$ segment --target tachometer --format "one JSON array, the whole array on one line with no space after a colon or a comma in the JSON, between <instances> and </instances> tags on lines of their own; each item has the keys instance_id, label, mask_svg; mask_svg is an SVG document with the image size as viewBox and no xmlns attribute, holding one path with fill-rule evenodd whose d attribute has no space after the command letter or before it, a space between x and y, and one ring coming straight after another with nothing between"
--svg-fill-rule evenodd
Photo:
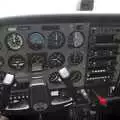
<instances>
[{"instance_id":1,"label":"tachometer","mask_svg":"<svg viewBox=\"0 0 120 120\"><path fill-rule=\"evenodd\" d=\"M63 65L65 61L65 58L63 54L58 52L54 52L54 53L50 55L48 59L48 63L50 68L59 67Z\"/></svg>"},{"instance_id":2,"label":"tachometer","mask_svg":"<svg viewBox=\"0 0 120 120\"><path fill-rule=\"evenodd\" d=\"M58 49L62 47L64 45L65 41L65 37L63 33L58 31L54 31L56 32L53 32L49 35L48 40L48 48L51 49Z\"/></svg>"},{"instance_id":3,"label":"tachometer","mask_svg":"<svg viewBox=\"0 0 120 120\"><path fill-rule=\"evenodd\" d=\"M16 33L11 33L7 35L6 40L7 47L12 50L18 50L22 47L23 43L23 38L20 34Z\"/></svg>"},{"instance_id":4,"label":"tachometer","mask_svg":"<svg viewBox=\"0 0 120 120\"><path fill-rule=\"evenodd\" d=\"M30 34L28 38L28 41L29 47L35 50L38 50L44 47L45 37L40 33L37 32Z\"/></svg>"}]
</instances>

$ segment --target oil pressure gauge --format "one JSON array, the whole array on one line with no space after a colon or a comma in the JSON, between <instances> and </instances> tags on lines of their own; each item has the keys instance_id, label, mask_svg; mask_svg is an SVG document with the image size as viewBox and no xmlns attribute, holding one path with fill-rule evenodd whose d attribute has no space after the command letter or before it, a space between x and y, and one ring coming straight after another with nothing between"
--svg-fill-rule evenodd
<instances>
[{"instance_id":1,"label":"oil pressure gauge","mask_svg":"<svg viewBox=\"0 0 120 120\"><path fill-rule=\"evenodd\" d=\"M20 34L16 33L11 33L7 35L6 40L7 47L12 50L18 50L22 47L23 43L23 38Z\"/></svg>"}]
</instances>

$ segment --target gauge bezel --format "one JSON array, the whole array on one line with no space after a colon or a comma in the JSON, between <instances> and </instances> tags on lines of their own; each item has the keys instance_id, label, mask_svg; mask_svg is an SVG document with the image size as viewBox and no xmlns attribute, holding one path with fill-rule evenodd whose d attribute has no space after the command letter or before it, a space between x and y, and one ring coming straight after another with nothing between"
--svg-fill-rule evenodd
<instances>
[{"instance_id":1,"label":"gauge bezel","mask_svg":"<svg viewBox=\"0 0 120 120\"><path fill-rule=\"evenodd\" d=\"M5 43L8 49L13 51L17 51L21 49L24 45L24 39L23 35L19 34L21 33L15 32L11 32L10 34L9 32L5 38ZM20 36L22 39L22 46L21 44L20 48L16 49L11 48L8 44L8 36L13 35L11 34L16 34Z\"/></svg>"},{"instance_id":2,"label":"gauge bezel","mask_svg":"<svg viewBox=\"0 0 120 120\"><path fill-rule=\"evenodd\" d=\"M57 68L62 66L63 65L64 65L66 59L65 58L64 54L60 52L53 52L53 53L49 55L48 60L48 64L49 68ZM63 60L61 65L59 65L55 66L50 64L51 57L54 55L57 54L62 55L62 56L64 60Z\"/></svg>"},{"instance_id":3,"label":"gauge bezel","mask_svg":"<svg viewBox=\"0 0 120 120\"><path fill-rule=\"evenodd\" d=\"M8 64L9 68L13 69L14 70L19 71L24 69L26 64L26 60L22 55L18 54L15 54L11 56L8 58ZM11 59L14 57L19 57L17 56L21 57L24 62L24 64L21 69L16 69L16 68L11 66L10 63Z\"/></svg>"},{"instance_id":4,"label":"gauge bezel","mask_svg":"<svg viewBox=\"0 0 120 120\"><path fill-rule=\"evenodd\" d=\"M76 30L74 31L69 34L68 41L68 47L71 48L78 48L82 47L85 41L85 36L83 32L81 31ZM73 34L76 32L82 33L81 34L83 37L83 41L81 45L77 47L74 47L73 36ZM72 41L72 45L71 43Z\"/></svg>"},{"instance_id":5,"label":"gauge bezel","mask_svg":"<svg viewBox=\"0 0 120 120\"><path fill-rule=\"evenodd\" d=\"M80 71L76 70L72 72L71 75L71 81L74 83L76 83L80 81L82 77L82 73ZM72 79L76 77L73 76L77 73L77 76L79 73L79 79L74 79L76 80Z\"/></svg>"},{"instance_id":6,"label":"gauge bezel","mask_svg":"<svg viewBox=\"0 0 120 120\"><path fill-rule=\"evenodd\" d=\"M73 66L78 65L80 65L82 63L83 59L83 55L80 51L79 54L77 52L76 54L81 55L80 57L82 58L79 60L79 63L73 63L71 60L71 58L74 54L75 53L71 53L68 57L67 59L69 64L70 65L75 65Z\"/></svg>"},{"instance_id":7,"label":"gauge bezel","mask_svg":"<svg viewBox=\"0 0 120 120\"><path fill-rule=\"evenodd\" d=\"M61 77L60 76L58 72L54 72L50 74L49 74L48 78L49 82L55 84L59 83L61 82L57 80ZM53 79L52 80L53 77L58 77Z\"/></svg>"},{"instance_id":8,"label":"gauge bezel","mask_svg":"<svg viewBox=\"0 0 120 120\"><path fill-rule=\"evenodd\" d=\"M62 48L65 44L66 42L66 38L65 34L61 31L52 31L48 36L48 46L47 44L48 49L58 49ZM50 40L52 35L55 33L56 33L56 32L61 34L63 39L63 43L59 46L53 46L55 47L51 46L53 47L49 46L49 41L52 41Z\"/></svg>"},{"instance_id":9,"label":"gauge bezel","mask_svg":"<svg viewBox=\"0 0 120 120\"><path fill-rule=\"evenodd\" d=\"M41 49L45 47L45 42L46 38L45 37L42 33L38 32L33 32L28 34L27 42L30 49L35 50L36 50L36 51ZM33 44L32 41L31 43L29 37L30 39L31 35L36 34L34 33L41 35L44 39L43 38L44 42L43 44L42 42L42 45Z\"/></svg>"}]
</instances>

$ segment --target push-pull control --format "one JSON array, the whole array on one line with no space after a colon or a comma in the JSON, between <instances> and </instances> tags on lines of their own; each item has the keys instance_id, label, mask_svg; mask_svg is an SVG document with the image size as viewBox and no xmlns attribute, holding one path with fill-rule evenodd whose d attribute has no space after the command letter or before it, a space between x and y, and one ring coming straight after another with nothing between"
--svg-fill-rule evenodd
<instances>
[{"instance_id":1,"label":"push-pull control","mask_svg":"<svg viewBox=\"0 0 120 120\"><path fill-rule=\"evenodd\" d=\"M77 100L77 92L73 85L72 80L71 81L72 76L71 71L67 68L65 67L61 69L60 68L59 73L62 79L66 85L69 92L69 93L76 102ZM91 102L85 89L81 89L80 92L80 93L86 101L88 101L89 104Z\"/></svg>"},{"instance_id":2,"label":"push-pull control","mask_svg":"<svg viewBox=\"0 0 120 120\"><path fill-rule=\"evenodd\" d=\"M76 92L76 91L74 87L73 86L73 82L71 80L71 74L70 70L67 70L69 69L65 67L59 70L59 72L60 76L67 87L68 90L70 95L75 99L76 97L75 98Z\"/></svg>"},{"instance_id":3,"label":"push-pull control","mask_svg":"<svg viewBox=\"0 0 120 120\"><path fill-rule=\"evenodd\" d=\"M8 104L11 90L11 88L14 82L14 75L10 74L7 73L2 81L1 89L0 94L0 109L2 110L6 108Z\"/></svg>"}]
</instances>

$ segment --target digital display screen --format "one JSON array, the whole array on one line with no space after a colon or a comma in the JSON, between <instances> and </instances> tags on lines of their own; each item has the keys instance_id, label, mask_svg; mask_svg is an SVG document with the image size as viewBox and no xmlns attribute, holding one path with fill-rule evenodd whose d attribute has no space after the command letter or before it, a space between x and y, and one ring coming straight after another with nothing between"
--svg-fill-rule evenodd
<instances>
[{"instance_id":1,"label":"digital display screen","mask_svg":"<svg viewBox=\"0 0 120 120\"><path fill-rule=\"evenodd\" d=\"M96 43L113 43L114 42L113 35L100 35L96 36Z\"/></svg>"}]
</instances>

